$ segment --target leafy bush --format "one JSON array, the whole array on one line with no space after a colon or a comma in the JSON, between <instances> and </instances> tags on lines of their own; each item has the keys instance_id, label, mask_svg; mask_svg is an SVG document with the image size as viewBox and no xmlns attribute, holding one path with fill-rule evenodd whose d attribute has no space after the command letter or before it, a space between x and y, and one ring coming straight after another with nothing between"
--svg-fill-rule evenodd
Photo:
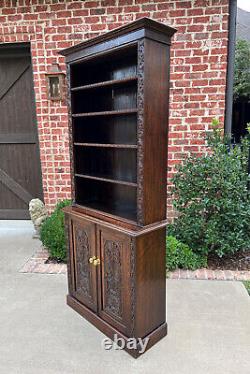
<instances>
[{"instance_id":1,"label":"leafy bush","mask_svg":"<svg viewBox=\"0 0 250 374\"><path fill-rule=\"evenodd\" d=\"M250 145L249 136L243 139L241 145L229 145L228 140L217 127L218 123L214 121L214 130L206 135L208 152L200 157L190 156L177 169L177 173L173 179L173 190L174 205L178 215L174 222L169 228L169 233L188 245L195 252L206 256L211 251L219 256L250 248L250 201L248 188L249 178L247 170L249 146Z\"/></svg>"},{"instance_id":2,"label":"leafy bush","mask_svg":"<svg viewBox=\"0 0 250 374\"><path fill-rule=\"evenodd\" d=\"M206 258L192 252L192 251L187 245L182 243L172 236L167 236L166 242L167 250L167 269L171 271L177 269L175 268L180 268L194 270L199 268L206 267L207 263Z\"/></svg>"},{"instance_id":3,"label":"leafy bush","mask_svg":"<svg viewBox=\"0 0 250 374\"><path fill-rule=\"evenodd\" d=\"M243 97L250 99L250 42L246 40L237 40L236 46L235 61L234 85L234 99L242 98Z\"/></svg>"},{"instance_id":4,"label":"leafy bush","mask_svg":"<svg viewBox=\"0 0 250 374\"><path fill-rule=\"evenodd\" d=\"M49 250L50 256L52 258L63 261L66 261L66 246L64 226L64 213L62 212L62 208L71 204L71 201L65 200L58 203L54 211L51 216L46 219L42 225L40 234L43 245Z\"/></svg>"}]
</instances>

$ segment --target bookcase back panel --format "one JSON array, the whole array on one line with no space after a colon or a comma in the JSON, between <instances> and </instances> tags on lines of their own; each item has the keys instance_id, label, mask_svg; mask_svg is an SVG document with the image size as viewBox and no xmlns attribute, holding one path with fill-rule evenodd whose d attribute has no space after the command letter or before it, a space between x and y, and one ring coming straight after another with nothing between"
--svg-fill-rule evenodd
<instances>
[{"instance_id":1,"label":"bookcase back panel","mask_svg":"<svg viewBox=\"0 0 250 374\"><path fill-rule=\"evenodd\" d=\"M96 117L92 118L75 118L73 121L73 136L75 142L84 143L116 144L121 144L136 145L137 141L137 119L136 115L128 115L112 117L109 116L100 118Z\"/></svg>"},{"instance_id":2,"label":"bookcase back panel","mask_svg":"<svg viewBox=\"0 0 250 374\"><path fill-rule=\"evenodd\" d=\"M80 146L75 148L75 174L83 174L103 178L113 179L121 181L125 181L129 182L136 183L137 177L137 154L136 150L132 149L116 149L93 147L82 147Z\"/></svg>"},{"instance_id":3,"label":"bookcase back panel","mask_svg":"<svg viewBox=\"0 0 250 374\"><path fill-rule=\"evenodd\" d=\"M110 87L112 86L104 87L100 87L90 90L76 91L72 93L72 113L74 114L107 111L129 109L136 109L137 105L137 84L131 84L121 87Z\"/></svg>"},{"instance_id":4,"label":"bookcase back panel","mask_svg":"<svg viewBox=\"0 0 250 374\"><path fill-rule=\"evenodd\" d=\"M76 177L77 181L76 186L76 197L77 195L76 203L90 208L100 210L104 212L122 217L131 220L136 220L136 196L137 198L136 188L129 186L87 179L79 177Z\"/></svg>"}]
</instances>

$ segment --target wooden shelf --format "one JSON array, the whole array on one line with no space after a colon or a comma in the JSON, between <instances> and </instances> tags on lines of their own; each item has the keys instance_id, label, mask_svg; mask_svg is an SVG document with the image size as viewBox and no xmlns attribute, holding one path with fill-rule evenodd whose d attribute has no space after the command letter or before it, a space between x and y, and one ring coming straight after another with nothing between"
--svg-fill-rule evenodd
<instances>
[{"instance_id":1,"label":"wooden shelf","mask_svg":"<svg viewBox=\"0 0 250 374\"><path fill-rule=\"evenodd\" d=\"M124 84L137 81L137 77L135 76L131 77L129 77L121 79L112 80L104 81L96 83L90 84L72 88L71 89L72 92L85 90L110 86Z\"/></svg>"},{"instance_id":2,"label":"wooden shelf","mask_svg":"<svg viewBox=\"0 0 250 374\"><path fill-rule=\"evenodd\" d=\"M130 114L137 113L137 109L127 109L125 110L118 110L112 111L94 112L88 112L84 113L72 114L73 119L74 118L83 117L100 116L118 115Z\"/></svg>"},{"instance_id":3,"label":"wooden shelf","mask_svg":"<svg viewBox=\"0 0 250 374\"><path fill-rule=\"evenodd\" d=\"M84 174L77 174L76 172L75 176L78 177L88 179L96 180L104 182L108 182L117 184L124 185L132 187L137 187L137 183L129 182L118 180L106 178L93 176Z\"/></svg>"},{"instance_id":4,"label":"wooden shelf","mask_svg":"<svg viewBox=\"0 0 250 374\"><path fill-rule=\"evenodd\" d=\"M75 142L74 145L76 146L93 147L110 148L115 148L132 149L137 149L137 145L123 144L110 144L92 143L87 143Z\"/></svg>"}]
</instances>

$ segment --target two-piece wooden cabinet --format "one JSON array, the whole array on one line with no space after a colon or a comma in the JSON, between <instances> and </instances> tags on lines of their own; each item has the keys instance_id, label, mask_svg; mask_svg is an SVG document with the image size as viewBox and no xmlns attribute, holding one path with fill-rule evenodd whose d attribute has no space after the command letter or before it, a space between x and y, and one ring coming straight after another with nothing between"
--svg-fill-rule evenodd
<instances>
[{"instance_id":1,"label":"two-piece wooden cabinet","mask_svg":"<svg viewBox=\"0 0 250 374\"><path fill-rule=\"evenodd\" d=\"M141 338L149 338L147 349L167 333L167 327L165 319L165 237L166 215L166 185L168 125L169 59L170 40L175 30L167 26L146 18L135 22L77 45L62 52L66 57L69 93L69 123L73 202L72 207L65 209L67 238L69 250L68 273L69 288L68 303L72 307L112 339L116 333L126 340L130 337ZM128 352L136 357L140 349L135 349Z\"/></svg>"}]
</instances>

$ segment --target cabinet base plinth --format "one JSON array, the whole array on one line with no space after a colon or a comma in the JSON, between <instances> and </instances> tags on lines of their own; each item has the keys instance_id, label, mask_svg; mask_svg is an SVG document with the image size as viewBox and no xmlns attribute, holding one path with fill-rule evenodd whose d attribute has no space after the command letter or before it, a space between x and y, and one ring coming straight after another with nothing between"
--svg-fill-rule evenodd
<instances>
[{"instance_id":1,"label":"cabinet base plinth","mask_svg":"<svg viewBox=\"0 0 250 374\"><path fill-rule=\"evenodd\" d=\"M112 340L114 340L114 336L115 334L118 338L122 338L127 344L129 337L123 334L117 330L98 316L97 314L93 312L82 304L72 296L68 295L67 298L67 304L97 328ZM154 330L149 334L143 338L143 341L148 338L148 343L144 353L161 339L167 335L167 323L164 323ZM124 350L128 353L135 358L138 358L141 354L141 347L134 349L128 349L126 343Z\"/></svg>"}]
</instances>

